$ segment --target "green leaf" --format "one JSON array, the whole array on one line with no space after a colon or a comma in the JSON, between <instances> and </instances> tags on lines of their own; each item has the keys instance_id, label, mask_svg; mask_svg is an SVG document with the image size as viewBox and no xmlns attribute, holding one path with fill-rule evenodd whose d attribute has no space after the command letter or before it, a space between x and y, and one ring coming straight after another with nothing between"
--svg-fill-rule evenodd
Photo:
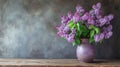
<instances>
[{"instance_id":1,"label":"green leaf","mask_svg":"<svg viewBox=\"0 0 120 67\"><path fill-rule=\"evenodd\" d=\"M94 42L94 36L95 32L96 31L92 30L90 32L90 40L89 38L90 43Z\"/></svg>"},{"instance_id":2,"label":"green leaf","mask_svg":"<svg viewBox=\"0 0 120 67\"><path fill-rule=\"evenodd\" d=\"M94 29L96 27L92 25L89 26L90 29Z\"/></svg>"},{"instance_id":3,"label":"green leaf","mask_svg":"<svg viewBox=\"0 0 120 67\"><path fill-rule=\"evenodd\" d=\"M80 25L81 24L77 23L77 27L78 31L82 31L80 29Z\"/></svg>"},{"instance_id":4,"label":"green leaf","mask_svg":"<svg viewBox=\"0 0 120 67\"><path fill-rule=\"evenodd\" d=\"M73 43L73 46L77 45L74 41Z\"/></svg>"},{"instance_id":5,"label":"green leaf","mask_svg":"<svg viewBox=\"0 0 120 67\"><path fill-rule=\"evenodd\" d=\"M73 42L73 46L81 44L80 43L80 42L79 38L75 38L75 41Z\"/></svg>"},{"instance_id":6,"label":"green leaf","mask_svg":"<svg viewBox=\"0 0 120 67\"><path fill-rule=\"evenodd\" d=\"M87 36L89 32L88 28L84 25L80 25L80 29L82 33L81 36L83 37L87 37Z\"/></svg>"},{"instance_id":7,"label":"green leaf","mask_svg":"<svg viewBox=\"0 0 120 67\"><path fill-rule=\"evenodd\" d=\"M75 22L71 21L67 24L71 29L72 27L74 24L74 23Z\"/></svg>"},{"instance_id":8,"label":"green leaf","mask_svg":"<svg viewBox=\"0 0 120 67\"><path fill-rule=\"evenodd\" d=\"M76 39L76 43L79 44L80 44L80 40L78 39Z\"/></svg>"},{"instance_id":9,"label":"green leaf","mask_svg":"<svg viewBox=\"0 0 120 67\"><path fill-rule=\"evenodd\" d=\"M95 28L95 30L96 34L100 33L100 29L99 28Z\"/></svg>"},{"instance_id":10,"label":"green leaf","mask_svg":"<svg viewBox=\"0 0 120 67\"><path fill-rule=\"evenodd\" d=\"M69 26L71 30L75 28L76 24L72 21L70 21L67 25Z\"/></svg>"},{"instance_id":11,"label":"green leaf","mask_svg":"<svg viewBox=\"0 0 120 67\"><path fill-rule=\"evenodd\" d=\"M100 29L97 27L93 25L89 25L91 26L88 28L95 30L96 34L100 33Z\"/></svg>"},{"instance_id":12,"label":"green leaf","mask_svg":"<svg viewBox=\"0 0 120 67\"><path fill-rule=\"evenodd\" d=\"M78 23L76 24L76 28L77 32L76 34L79 38L81 36L82 30L80 28L80 23Z\"/></svg>"},{"instance_id":13,"label":"green leaf","mask_svg":"<svg viewBox=\"0 0 120 67\"><path fill-rule=\"evenodd\" d=\"M89 40L91 44L92 43L94 42L94 38L90 38Z\"/></svg>"},{"instance_id":14,"label":"green leaf","mask_svg":"<svg viewBox=\"0 0 120 67\"><path fill-rule=\"evenodd\" d=\"M92 30L90 32L90 38L92 38L94 36L95 32L96 31Z\"/></svg>"},{"instance_id":15,"label":"green leaf","mask_svg":"<svg viewBox=\"0 0 120 67\"><path fill-rule=\"evenodd\" d=\"M74 23L72 27L71 25L71 30L75 28L75 24Z\"/></svg>"},{"instance_id":16,"label":"green leaf","mask_svg":"<svg viewBox=\"0 0 120 67\"><path fill-rule=\"evenodd\" d=\"M85 25L81 25L81 26L83 30L83 32L88 32L89 31L87 27Z\"/></svg>"}]
</instances>

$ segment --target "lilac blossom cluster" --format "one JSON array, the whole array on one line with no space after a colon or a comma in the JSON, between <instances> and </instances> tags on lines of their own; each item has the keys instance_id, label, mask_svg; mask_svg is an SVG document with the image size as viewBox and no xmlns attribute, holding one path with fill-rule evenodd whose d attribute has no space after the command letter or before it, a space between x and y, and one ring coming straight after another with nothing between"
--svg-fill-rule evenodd
<instances>
[{"instance_id":1,"label":"lilac blossom cluster","mask_svg":"<svg viewBox=\"0 0 120 67\"><path fill-rule=\"evenodd\" d=\"M113 15L111 14L104 16L103 17L103 13L101 9L101 3L96 3L98 4L93 5L91 10L88 12L87 12L79 5L76 6L76 12L73 14L72 12L68 12L67 16L61 16L61 26L58 26L56 27L58 31L57 33L60 37L64 37L67 41L72 43L73 41L74 43L76 32L77 34L76 29L77 28L70 29L70 27L68 25L70 21L73 21L75 24L80 22L88 27L89 30L90 25L93 25L99 28L100 29L100 33L98 34L94 34L94 41L97 42L101 41L101 40L110 38L111 37L113 33L112 32L112 24L111 26L110 22L113 18Z\"/></svg>"}]
</instances>

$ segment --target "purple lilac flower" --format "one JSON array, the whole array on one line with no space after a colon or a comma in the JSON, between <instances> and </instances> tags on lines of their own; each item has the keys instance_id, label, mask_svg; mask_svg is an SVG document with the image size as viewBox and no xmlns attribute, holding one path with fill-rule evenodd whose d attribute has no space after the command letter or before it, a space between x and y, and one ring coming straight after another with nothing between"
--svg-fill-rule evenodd
<instances>
[{"instance_id":1,"label":"purple lilac flower","mask_svg":"<svg viewBox=\"0 0 120 67\"><path fill-rule=\"evenodd\" d=\"M99 42L100 41L104 38L104 34L102 33L100 34L98 34L94 35L94 38L95 42Z\"/></svg>"},{"instance_id":2,"label":"purple lilac flower","mask_svg":"<svg viewBox=\"0 0 120 67\"><path fill-rule=\"evenodd\" d=\"M70 30L69 26L67 26L63 29L63 33L68 33Z\"/></svg>"},{"instance_id":3,"label":"purple lilac flower","mask_svg":"<svg viewBox=\"0 0 120 67\"><path fill-rule=\"evenodd\" d=\"M104 17L106 20L106 24L110 24L110 22L108 16L104 16Z\"/></svg>"},{"instance_id":4,"label":"purple lilac flower","mask_svg":"<svg viewBox=\"0 0 120 67\"><path fill-rule=\"evenodd\" d=\"M102 26L106 24L110 24L110 22L113 18L113 15L107 15L109 16L104 16L104 18L100 18L99 20L100 24L99 26Z\"/></svg>"},{"instance_id":5,"label":"purple lilac flower","mask_svg":"<svg viewBox=\"0 0 120 67\"><path fill-rule=\"evenodd\" d=\"M94 19L98 19L102 18L102 16L103 12L99 9L92 9L92 11L91 9L89 13L90 17L92 17Z\"/></svg>"},{"instance_id":6,"label":"purple lilac flower","mask_svg":"<svg viewBox=\"0 0 120 67\"><path fill-rule=\"evenodd\" d=\"M58 31L60 26L58 24L57 26L56 24L56 28Z\"/></svg>"},{"instance_id":7,"label":"purple lilac flower","mask_svg":"<svg viewBox=\"0 0 120 67\"><path fill-rule=\"evenodd\" d=\"M70 33L75 34L76 33L76 29L75 28L71 30L73 31Z\"/></svg>"},{"instance_id":8,"label":"purple lilac flower","mask_svg":"<svg viewBox=\"0 0 120 67\"><path fill-rule=\"evenodd\" d=\"M68 12L68 17L70 20L73 16L72 12Z\"/></svg>"},{"instance_id":9,"label":"purple lilac flower","mask_svg":"<svg viewBox=\"0 0 120 67\"><path fill-rule=\"evenodd\" d=\"M110 21L115 17L111 14L107 15L109 16L105 16L105 17L107 20L106 24L110 24Z\"/></svg>"},{"instance_id":10,"label":"purple lilac flower","mask_svg":"<svg viewBox=\"0 0 120 67\"><path fill-rule=\"evenodd\" d=\"M93 19L97 18L96 17L95 12L96 11L92 9L92 10L89 11L89 16Z\"/></svg>"},{"instance_id":11,"label":"purple lilac flower","mask_svg":"<svg viewBox=\"0 0 120 67\"><path fill-rule=\"evenodd\" d=\"M74 39L76 33L76 29L73 29L71 33L70 32L68 39L67 37L68 42L73 42L74 40Z\"/></svg>"},{"instance_id":12,"label":"purple lilac flower","mask_svg":"<svg viewBox=\"0 0 120 67\"><path fill-rule=\"evenodd\" d=\"M64 32L60 31L56 33L58 34L57 35L61 37L63 37L63 33Z\"/></svg>"},{"instance_id":13,"label":"purple lilac flower","mask_svg":"<svg viewBox=\"0 0 120 67\"><path fill-rule=\"evenodd\" d=\"M70 32L69 37L74 38L75 34L71 33Z\"/></svg>"},{"instance_id":14,"label":"purple lilac flower","mask_svg":"<svg viewBox=\"0 0 120 67\"><path fill-rule=\"evenodd\" d=\"M98 3L92 6L93 9L88 12L84 12L86 11L79 5L77 5L75 14L74 15L70 12L68 12L67 16L62 16L61 19L61 24L62 22L61 26L57 26L56 29L57 27L58 33L57 31L58 36L64 37L67 41L72 43L75 39L76 31L77 31L76 28L75 28L71 30L69 27L68 25L67 27L67 22L68 24L70 20L74 20L72 21L76 23L80 21L82 22L80 23L86 25L89 30L89 26L92 25L93 25L101 29L100 32L100 34L95 34L94 37L95 42L98 42L105 38L106 39L110 38L111 37L113 33L112 32L112 24L111 26L110 21L115 17L111 14L110 14L107 16L103 16L103 13L101 9L101 3Z\"/></svg>"},{"instance_id":15,"label":"purple lilac flower","mask_svg":"<svg viewBox=\"0 0 120 67\"><path fill-rule=\"evenodd\" d=\"M102 26L108 22L108 21L107 17L106 17L99 19L100 25L101 26Z\"/></svg>"},{"instance_id":16,"label":"purple lilac flower","mask_svg":"<svg viewBox=\"0 0 120 67\"><path fill-rule=\"evenodd\" d=\"M67 37L68 42L72 43L73 41L74 43L74 38L69 37L68 39Z\"/></svg>"},{"instance_id":17,"label":"purple lilac flower","mask_svg":"<svg viewBox=\"0 0 120 67\"><path fill-rule=\"evenodd\" d=\"M79 21L80 19L80 14L77 12L76 12L73 17L73 22L75 22L75 23Z\"/></svg>"},{"instance_id":18,"label":"purple lilac flower","mask_svg":"<svg viewBox=\"0 0 120 67\"><path fill-rule=\"evenodd\" d=\"M87 12L80 18L84 21L84 20L88 20L89 16L89 13Z\"/></svg>"},{"instance_id":19,"label":"purple lilac flower","mask_svg":"<svg viewBox=\"0 0 120 67\"><path fill-rule=\"evenodd\" d=\"M112 25L109 25L106 30L109 31L113 30L112 29Z\"/></svg>"},{"instance_id":20,"label":"purple lilac flower","mask_svg":"<svg viewBox=\"0 0 120 67\"><path fill-rule=\"evenodd\" d=\"M109 20L107 23L106 21L106 25L109 25L110 24Z\"/></svg>"},{"instance_id":21,"label":"purple lilac flower","mask_svg":"<svg viewBox=\"0 0 120 67\"><path fill-rule=\"evenodd\" d=\"M102 10L99 9L97 13L97 9L95 13L96 15L97 20L98 19L102 18L104 14Z\"/></svg>"},{"instance_id":22,"label":"purple lilac flower","mask_svg":"<svg viewBox=\"0 0 120 67\"><path fill-rule=\"evenodd\" d=\"M96 15L97 20L98 19L102 18L102 16L100 15Z\"/></svg>"},{"instance_id":23,"label":"purple lilac flower","mask_svg":"<svg viewBox=\"0 0 120 67\"><path fill-rule=\"evenodd\" d=\"M113 33L110 31L105 35L105 39L107 39L111 37Z\"/></svg>"},{"instance_id":24,"label":"purple lilac flower","mask_svg":"<svg viewBox=\"0 0 120 67\"><path fill-rule=\"evenodd\" d=\"M68 18L67 16L61 16L61 22L63 23L67 23L69 19Z\"/></svg>"},{"instance_id":25,"label":"purple lilac flower","mask_svg":"<svg viewBox=\"0 0 120 67\"><path fill-rule=\"evenodd\" d=\"M109 15L108 16L109 21L110 21L115 17L111 14Z\"/></svg>"},{"instance_id":26,"label":"purple lilac flower","mask_svg":"<svg viewBox=\"0 0 120 67\"><path fill-rule=\"evenodd\" d=\"M93 9L100 9L101 7L101 3L97 3L97 4L92 6Z\"/></svg>"},{"instance_id":27,"label":"purple lilac flower","mask_svg":"<svg viewBox=\"0 0 120 67\"><path fill-rule=\"evenodd\" d=\"M102 16L103 12L100 10L101 6L101 3L97 3L95 6L94 4L92 8L94 9L89 12L91 16L92 15L93 15L95 19L95 17L98 19L102 18Z\"/></svg>"},{"instance_id":28,"label":"purple lilac flower","mask_svg":"<svg viewBox=\"0 0 120 67\"><path fill-rule=\"evenodd\" d=\"M62 24L61 25L58 29L60 31L61 31L65 28L65 24L64 23Z\"/></svg>"},{"instance_id":29,"label":"purple lilac flower","mask_svg":"<svg viewBox=\"0 0 120 67\"><path fill-rule=\"evenodd\" d=\"M101 3L97 3L96 5L97 9L100 9L101 7Z\"/></svg>"},{"instance_id":30,"label":"purple lilac flower","mask_svg":"<svg viewBox=\"0 0 120 67\"><path fill-rule=\"evenodd\" d=\"M102 32L105 36L106 35L108 31L104 31Z\"/></svg>"},{"instance_id":31,"label":"purple lilac flower","mask_svg":"<svg viewBox=\"0 0 120 67\"><path fill-rule=\"evenodd\" d=\"M84 13L85 10L78 4L76 7L76 12L80 13Z\"/></svg>"},{"instance_id":32,"label":"purple lilac flower","mask_svg":"<svg viewBox=\"0 0 120 67\"><path fill-rule=\"evenodd\" d=\"M103 27L102 32L102 34L103 32L105 36L106 35L108 31L106 27Z\"/></svg>"},{"instance_id":33,"label":"purple lilac flower","mask_svg":"<svg viewBox=\"0 0 120 67\"><path fill-rule=\"evenodd\" d=\"M89 13L91 15L93 15L94 14L94 10L90 10Z\"/></svg>"},{"instance_id":34,"label":"purple lilac flower","mask_svg":"<svg viewBox=\"0 0 120 67\"><path fill-rule=\"evenodd\" d=\"M91 18L88 19L88 24L90 24L94 25L95 23L95 21Z\"/></svg>"},{"instance_id":35,"label":"purple lilac flower","mask_svg":"<svg viewBox=\"0 0 120 67\"><path fill-rule=\"evenodd\" d=\"M100 35L94 35L94 38L95 42L99 42L100 41L99 36Z\"/></svg>"},{"instance_id":36,"label":"purple lilac flower","mask_svg":"<svg viewBox=\"0 0 120 67\"><path fill-rule=\"evenodd\" d=\"M94 25L98 27L100 25L99 20L95 20L95 24Z\"/></svg>"},{"instance_id":37,"label":"purple lilac flower","mask_svg":"<svg viewBox=\"0 0 120 67\"><path fill-rule=\"evenodd\" d=\"M64 34L63 31L65 27L65 23L62 23L61 26L58 26L56 27L58 31L57 35L63 37Z\"/></svg>"},{"instance_id":38,"label":"purple lilac flower","mask_svg":"<svg viewBox=\"0 0 120 67\"><path fill-rule=\"evenodd\" d=\"M104 37L105 36L104 33L101 33L100 35L100 39L101 41Z\"/></svg>"},{"instance_id":39,"label":"purple lilac flower","mask_svg":"<svg viewBox=\"0 0 120 67\"><path fill-rule=\"evenodd\" d=\"M112 25L107 26L109 27L104 27L103 30L104 36L105 34L105 39L107 39L111 37L113 33L111 32L112 28Z\"/></svg>"},{"instance_id":40,"label":"purple lilac flower","mask_svg":"<svg viewBox=\"0 0 120 67\"><path fill-rule=\"evenodd\" d=\"M99 15L100 14L100 10L98 9L96 9L94 10L96 15Z\"/></svg>"},{"instance_id":41,"label":"purple lilac flower","mask_svg":"<svg viewBox=\"0 0 120 67\"><path fill-rule=\"evenodd\" d=\"M68 42L73 42L74 40L74 36L76 35L72 33L68 35L70 36L67 38Z\"/></svg>"},{"instance_id":42,"label":"purple lilac flower","mask_svg":"<svg viewBox=\"0 0 120 67\"><path fill-rule=\"evenodd\" d=\"M67 38L65 39L69 38L69 34L64 34L64 36L63 34L64 38Z\"/></svg>"}]
</instances>

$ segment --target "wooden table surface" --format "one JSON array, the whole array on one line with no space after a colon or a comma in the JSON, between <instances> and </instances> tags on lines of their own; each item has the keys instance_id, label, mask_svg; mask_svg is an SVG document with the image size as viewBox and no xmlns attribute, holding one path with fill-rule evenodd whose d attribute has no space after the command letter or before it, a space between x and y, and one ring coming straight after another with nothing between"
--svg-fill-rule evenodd
<instances>
[{"instance_id":1,"label":"wooden table surface","mask_svg":"<svg viewBox=\"0 0 120 67\"><path fill-rule=\"evenodd\" d=\"M118 60L95 60L95 62L93 63L87 63L79 62L78 60L74 59L0 59L0 67L120 67L120 61Z\"/></svg>"}]
</instances>

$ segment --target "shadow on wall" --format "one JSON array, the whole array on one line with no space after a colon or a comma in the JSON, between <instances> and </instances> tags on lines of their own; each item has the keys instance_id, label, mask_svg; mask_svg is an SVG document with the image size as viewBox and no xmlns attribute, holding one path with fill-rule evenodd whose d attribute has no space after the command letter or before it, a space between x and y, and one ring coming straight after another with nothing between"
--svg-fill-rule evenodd
<instances>
[{"instance_id":1,"label":"shadow on wall","mask_svg":"<svg viewBox=\"0 0 120 67\"><path fill-rule=\"evenodd\" d=\"M3 58L76 58L75 55L76 55L75 51L76 47L72 47L72 45L65 40L61 39L62 38L57 37L55 28L56 24L60 24L60 15L65 14L69 11L75 11L75 6L79 3L88 10L92 7L87 7L98 2L102 2L103 4L103 8L105 8L106 13L107 13L111 12L115 14L115 17L119 17L120 15L119 10L120 12L120 5L117 3L120 2L120 1L116 0L105 0L107 1L101 0L92 0L94 1L86 0L42 0L0 0L0 44L0 57ZM120 53L119 48L120 47L119 44L120 44L119 39L120 38L119 31L120 26L119 28L120 23L118 23L120 20L117 18L115 18L112 23L114 27L114 34L112 38L108 40L104 40L106 41L101 45L95 45L96 47L96 58L119 58Z\"/></svg>"}]
</instances>

